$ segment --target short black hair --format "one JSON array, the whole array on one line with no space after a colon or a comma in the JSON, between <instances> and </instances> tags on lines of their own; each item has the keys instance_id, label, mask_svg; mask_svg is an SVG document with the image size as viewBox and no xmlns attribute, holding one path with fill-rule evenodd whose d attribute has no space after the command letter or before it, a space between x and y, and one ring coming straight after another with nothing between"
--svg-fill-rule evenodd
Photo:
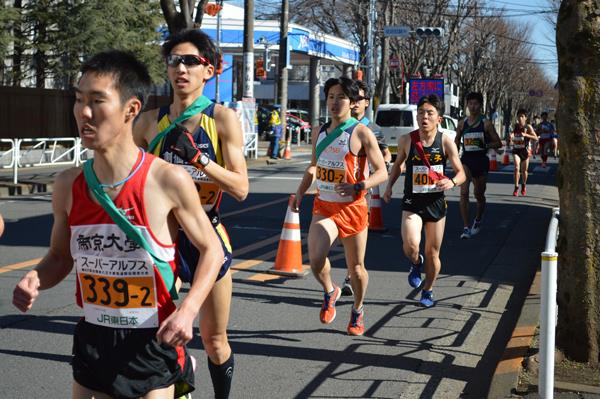
<instances>
[{"instance_id":1,"label":"short black hair","mask_svg":"<svg viewBox=\"0 0 600 399\"><path fill-rule=\"evenodd\" d=\"M481 106L482 104L483 106L483 97L482 93L478 92L471 92L467 95L466 100L467 102L471 100L477 100Z\"/></svg>"},{"instance_id":2,"label":"short black hair","mask_svg":"<svg viewBox=\"0 0 600 399\"><path fill-rule=\"evenodd\" d=\"M368 99L371 97L369 88L367 84L364 81L360 80L355 80L355 82L357 86L359 91L362 90L363 90L364 94L364 97Z\"/></svg>"},{"instance_id":3,"label":"short black hair","mask_svg":"<svg viewBox=\"0 0 600 399\"><path fill-rule=\"evenodd\" d=\"M356 101L359 96L358 91L358 86L355 81L349 78L342 76L336 78L331 78L326 81L324 87L325 96L327 97L329 91L332 87L336 85L340 85L344 93L352 102Z\"/></svg>"},{"instance_id":4,"label":"short black hair","mask_svg":"<svg viewBox=\"0 0 600 399\"><path fill-rule=\"evenodd\" d=\"M152 81L147 68L145 64L138 60L133 54L119 50L107 50L94 55L82 64L80 71L82 75L89 72L101 75L112 75L114 80L114 85L120 94L120 99L122 104L132 97L138 98L142 105L142 110L146 103L147 97L151 89Z\"/></svg>"},{"instance_id":5,"label":"short black hair","mask_svg":"<svg viewBox=\"0 0 600 399\"><path fill-rule=\"evenodd\" d=\"M440 117L444 115L444 104L442 100L435 94L430 94L420 98L417 105L417 109L421 107L421 106L425 104L429 104L436 108L437 111Z\"/></svg>"},{"instance_id":6,"label":"short black hair","mask_svg":"<svg viewBox=\"0 0 600 399\"><path fill-rule=\"evenodd\" d=\"M162 46L162 54L164 58L170 55L173 48L179 44L189 42L197 48L199 54L207 58L215 68L215 70L219 70L221 63L221 56L219 51L210 37L204 32L198 29L188 29L173 34L169 36Z\"/></svg>"},{"instance_id":7,"label":"short black hair","mask_svg":"<svg viewBox=\"0 0 600 399\"><path fill-rule=\"evenodd\" d=\"M528 116L528 111L522 108L520 108L517 112L517 116L518 118L521 114L522 115Z\"/></svg>"},{"instance_id":8,"label":"short black hair","mask_svg":"<svg viewBox=\"0 0 600 399\"><path fill-rule=\"evenodd\" d=\"M544 116L548 116L548 112L545 112L545 111L541 113L542 118Z\"/></svg>"}]
</instances>

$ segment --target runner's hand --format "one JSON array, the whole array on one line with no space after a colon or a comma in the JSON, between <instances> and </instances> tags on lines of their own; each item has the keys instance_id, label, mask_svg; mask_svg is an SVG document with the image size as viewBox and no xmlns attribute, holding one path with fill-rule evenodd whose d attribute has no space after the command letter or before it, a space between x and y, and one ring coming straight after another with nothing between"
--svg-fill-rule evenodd
<instances>
[{"instance_id":1,"label":"runner's hand","mask_svg":"<svg viewBox=\"0 0 600 399\"><path fill-rule=\"evenodd\" d=\"M392 191L391 187L388 187L384 193L382 198L386 203L390 203L392 196Z\"/></svg>"},{"instance_id":2,"label":"runner's hand","mask_svg":"<svg viewBox=\"0 0 600 399\"><path fill-rule=\"evenodd\" d=\"M435 184L436 184L436 187L441 189L443 190L447 190L452 188L455 187L455 186L451 179L447 178L442 178L444 179L437 180Z\"/></svg>"},{"instance_id":3,"label":"runner's hand","mask_svg":"<svg viewBox=\"0 0 600 399\"><path fill-rule=\"evenodd\" d=\"M173 151L183 159L188 162L192 164L196 162L201 154L201 152L196 146L196 144L192 135L187 129L186 127L178 123L173 129L170 134L176 140L175 144L171 145L171 150Z\"/></svg>"},{"instance_id":4,"label":"runner's hand","mask_svg":"<svg viewBox=\"0 0 600 399\"><path fill-rule=\"evenodd\" d=\"M335 185L334 189L336 193L342 196L345 196L350 197L355 195L358 194L355 190L353 184L347 183L339 183Z\"/></svg>"},{"instance_id":5,"label":"runner's hand","mask_svg":"<svg viewBox=\"0 0 600 399\"><path fill-rule=\"evenodd\" d=\"M157 341L173 347L185 345L188 342L193 338L193 325L196 315L179 307L175 312L174 312L162 322L156 334Z\"/></svg>"},{"instance_id":6,"label":"runner's hand","mask_svg":"<svg viewBox=\"0 0 600 399\"><path fill-rule=\"evenodd\" d=\"M29 271L18 283L13 292L13 305L22 312L28 311L32 306L39 294L39 290L40 282L36 271Z\"/></svg>"},{"instance_id":7,"label":"runner's hand","mask_svg":"<svg viewBox=\"0 0 600 399\"><path fill-rule=\"evenodd\" d=\"M294 201L292 205L293 206L292 211L295 212L299 212L300 207L302 198L303 196L302 194L296 193L295 196Z\"/></svg>"}]
</instances>

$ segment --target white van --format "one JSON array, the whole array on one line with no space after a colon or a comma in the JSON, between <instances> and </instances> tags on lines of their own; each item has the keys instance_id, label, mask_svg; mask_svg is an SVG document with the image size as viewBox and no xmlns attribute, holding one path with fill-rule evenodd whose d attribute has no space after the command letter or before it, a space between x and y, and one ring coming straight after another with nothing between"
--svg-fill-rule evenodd
<instances>
[{"instance_id":1,"label":"white van","mask_svg":"<svg viewBox=\"0 0 600 399\"><path fill-rule=\"evenodd\" d=\"M399 137L418 129L417 118L417 106L413 104L380 104L376 111L374 123L371 127L377 137L382 137L394 156L397 152L397 145ZM454 140L456 133L457 120L445 115L438 129L447 134Z\"/></svg>"}]
</instances>

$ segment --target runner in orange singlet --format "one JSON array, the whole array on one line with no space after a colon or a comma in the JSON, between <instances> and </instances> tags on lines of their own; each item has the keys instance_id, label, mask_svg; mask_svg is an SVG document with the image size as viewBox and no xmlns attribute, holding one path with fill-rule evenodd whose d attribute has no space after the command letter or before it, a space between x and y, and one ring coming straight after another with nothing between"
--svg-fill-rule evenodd
<instances>
[{"instance_id":1,"label":"runner in orange singlet","mask_svg":"<svg viewBox=\"0 0 600 399\"><path fill-rule=\"evenodd\" d=\"M364 315L363 304L368 282L368 274L364 265L364 261L367 239L368 208L365 196L368 189L382 183L388 177L385 165L375 137L371 130L351 117L351 107L359 95L358 85L350 79L342 77L329 79L324 86L331 121L322 126L320 130L314 130L312 139L313 149L311 162L296 193L296 210L305 192L316 179L318 193L314 200L313 215L308 238L309 257L313 273L324 290L324 299L320 314L321 323L330 324L336 317L335 305L341 294L341 289L332 282L330 272L330 264L327 255L335 239L339 237L344 247L347 267L349 271L354 294L354 304L347 330L349 335L362 335L364 331ZM369 176L367 161L372 164L373 174Z\"/></svg>"}]
</instances>

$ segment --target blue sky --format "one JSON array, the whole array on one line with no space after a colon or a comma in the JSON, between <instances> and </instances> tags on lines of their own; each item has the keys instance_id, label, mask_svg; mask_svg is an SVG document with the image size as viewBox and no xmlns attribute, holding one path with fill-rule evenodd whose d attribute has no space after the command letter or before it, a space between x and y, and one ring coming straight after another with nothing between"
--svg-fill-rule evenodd
<instances>
[{"instance_id":1,"label":"blue sky","mask_svg":"<svg viewBox=\"0 0 600 399\"><path fill-rule=\"evenodd\" d=\"M547 10L551 8L549 0L488 0L486 6L492 9L501 8L506 8L506 15L510 17L510 20L530 25L530 37L522 38L517 39L535 43L532 48L535 59L542 67L550 79L554 82L557 80L558 73L556 59L556 50L554 46L554 33L553 28L545 21L545 14L536 14L536 12ZM229 3L243 7L244 0L230 0ZM260 7L262 0L255 0L255 7Z\"/></svg>"},{"instance_id":2,"label":"blue sky","mask_svg":"<svg viewBox=\"0 0 600 399\"><path fill-rule=\"evenodd\" d=\"M557 79L558 75L558 68L554 37L555 33L553 28L546 21L545 14L534 14L537 12L547 10L551 8L548 0L530 0L526 1L520 0L489 0L487 6L500 8L502 7L506 9L506 14L514 16L509 19L518 23L528 24L530 27L530 37L526 38L519 38L536 44L532 48L535 59L539 62L548 76L554 83ZM516 16L521 14L528 14L523 16Z\"/></svg>"}]
</instances>

